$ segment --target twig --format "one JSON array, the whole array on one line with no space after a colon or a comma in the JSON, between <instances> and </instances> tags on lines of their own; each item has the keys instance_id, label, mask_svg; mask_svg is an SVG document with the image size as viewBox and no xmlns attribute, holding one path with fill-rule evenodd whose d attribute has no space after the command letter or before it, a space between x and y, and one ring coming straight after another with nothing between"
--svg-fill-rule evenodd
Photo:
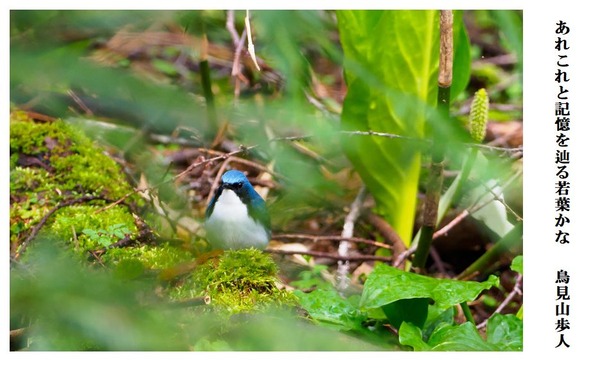
<instances>
[{"instance_id":1,"label":"twig","mask_svg":"<svg viewBox=\"0 0 600 390\"><path fill-rule=\"evenodd\" d=\"M372 136L399 139L430 145L432 140L383 132L378 132L370 130L363 131L357 130L353 131L346 130L338 132L344 136ZM497 152L504 154L520 154L522 157L523 147L510 148L490 145L475 143L465 143L465 147L484 149ZM307 140L313 138L312 134L303 136L298 136L276 137L269 140L269 142L284 141L292 141Z\"/></svg>"},{"instance_id":2,"label":"twig","mask_svg":"<svg viewBox=\"0 0 600 390\"><path fill-rule=\"evenodd\" d=\"M243 41L247 36L246 30L244 30L241 38L235 49L234 58L231 75L234 77L235 86L234 91L234 95L235 103L239 99L240 91L240 79L247 80L243 76L241 72L241 53L243 46Z\"/></svg>"},{"instance_id":3,"label":"twig","mask_svg":"<svg viewBox=\"0 0 600 390\"><path fill-rule=\"evenodd\" d=\"M470 214L470 211L467 209L465 209L452 220L447 224L435 232L433 238L435 239L441 236L445 235L454 227Z\"/></svg>"},{"instance_id":4,"label":"twig","mask_svg":"<svg viewBox=\"0 0 600 390\"><path fill-rule=\"evenodd\" d=\"M210 201L213 197L216 190L219 185L219 181L225 170L228 164L229 159L226 159L220 167L213 183L211 186L207 199Z\"/></svg>"},{"instance_id":5,"label":"twig","mask_svg":"<svg viewBox=\"0 0 600 390\"><path fill-rule=\"evenodd\" d=\"M524 219L519 215L501 198L494 192L493 188L491 188L484 182L480 182L480 183L492 196L494 200L498 201L503 204L503 205L518 221L522 221Z\"/></svg>"},{"instance_id":6,"label":"twig","mask_svg":"<svg viewBox=\"0 0 600 390\"><path fill-rule=\"evenodd\" d=\"M340 134L350 136L375 136L387 138L403 139L426 144L430 144L431 142L430 140L414 137L406 136L390 133L372 131L371 129L366 131L340 131Z\"/></svg>"},{"instance_id":7,"label":"twig","mask_svg":"<svg viewBox=\"0 0 600 390\"><path fill-rule=\"evenodd\" d=\"M161 186L175 181L181 177L189 174L192 170L196 168L216 161L223 160L235 155L246 152L255 148L259 145L254 145L249 147L240 146L240 149L227 153L208 159L203 159L192 164L187 168L183 171L173 177L148 188L136 189L127 194L118 200L108 205L101 210L103 211L113 207L122 202L129 197L136 193L147 191L151 191L155 190Z\"/></svg>"},{"instance_id":8,"label":"twig","mask_svg":"<svg viewBox=\"0 0 600 390\"><path fill-rule=\"evenodd\" d=\"M256 56L255 54L254 45L252 39L251 27L250 22L250 17L249 10L246 11L245 23L247 34L248 47L248 51L253 62L256 67L257 70L260 71L260 68L257 62Z\"/></svg>"},{"instance_id":9,"label":"twig","mask_svg":"<svg viewBox=\"0 0 600 390\"><path fill-rule=\"evenodd\" d=\"M349 238L353 236L354 232L354 226L357 219L360 214L361 207L364 200L367 192L364 184L359 191L354 201L352 202L349 213L345 217L343 228L341 235L344 238ZM344 240L340 242L338 249L338 254L344 257L348 255L349 249L349 241Z\"/></svg>"},{"instance_id":10,"label":"twig","mask_svg":"<svg viewBox=\"0 0 600 390\"><path fill-rule=\"evenodd\" d=\"M373 255L355 255L341 256L337 254L333 253L322 252L316 251L291 251L276 249L272 249L268 248L264 250L269 253L288 255L296 254L327 258L338 260L347 260L351 262L360 261L383 261L387 262L392 261L390 257L379 256Z\"/></svg>"},{"instance_id":11,"label":"twig","mask_svg":"<svg viewBox=\"0 0 600 390\"><path fill-rule=\"evenodd\" d=\"M93 112L85 103L73 90L69 89L67 93L74 101L85 113L85 114L89 116L93 116L94 114Z\"/></svg>"},{"instance_id":12,"label":"twig","mask_svg":"<svg viewBox=\"0 0 600 390\"><path fill-rule=\"evenodd\" d=\"M236 104L239 98L240 90L240 78L243 78L241 71L241 54L243 46L244 41L247 35L246 29L243 30L241 37L240 36L235 28L234 19L234 11L230 9L227 13L227 19L226 26L232 37L233 45L235 49L233 58L233 62L232 66L231 75L234 79L235 86L234 89L234 101Z\"/></svg>"},{"instance_id":13,"label":"twig","mask_svg":"<svg viewBox=\"0 0 600 390\"><path fill-rule=\"evenodd\" d=\"M174 309L208 305L212 302L210 296L200 296L192 298L184 300L174 301L165 303L164 308L167 309Z\"/></svg>"},{"instance_id":14,"label":"twig","mask_svg":"<svg viewBox=\"0 0 600 390\"><path fill-rule=\"evenodd\" d=\"M512 290L498 307L491 315L500 313L517 294L522 295L522 292L519 286L522 281L523 276L519 273L515 282L515 285ZM488 318L481 323L477 325L478 329L482 328L487 325Z\"/></svg>"},{"instance_id":15,"label":"twig","mask_svg":"<svg viewBox=\"0 0 600 390\"><path fill-rule=\"evenodd\" d=\"M481 203L474 203L470 208L465 209L452 220L443 227L437 230L433 235L432 239L434 240L442 236L447 235L449 231L457 225L469 215L474 213L480 209L484 207L496 199L491 198ZM412 247L404 251L395 257L394 264L399 264L414 253L416 251L416 247ZM478 202L481 200L481 196L477 201ZM511 180L515 178L513 177Z\"/></svg>"},{"instance_id":16,"label":"twig","mask_svg":"<svg viewBox=\"0 0 600 390\"><path fill-rule=\"evenodd\" d=\"M442 260L438 252L435 248L435 247L431 246L430 249L430 254L433 260L436 267L441 274L446 274L446 270Z\"/></svg>"},{"instance_id":17,"label":"twig","mask_svg":"<svg viewBox=\"0 0 600 390\"><path fill-rule=\"evenodd\" d=\"M304 234L276 234L271 237L276 240L288 238L295 239L306 239L316 241L322 240L341 241L347 241L361 243L388 249L392 249L392 246L387 244L367 239L356 237L349 237L333 236L329 235L323 236Z\"/></svg>"},{"instance_id":18,"label":"twig","mask_svg":"<svg viewBox=\"0 0 600 390\"><path fill-rule=\"evenodd\" d=\"M226 27L227 29L230 33L232 37L232 40L235 46L237 47L241 39L236 29L235 28L235 19L234 15L235 11L233 10L228 10L227 13Z\"/></svg>"},{"instance_id":19,"label":"twig","mask_svg":"<svg viewBox=\"0 0 600 390\"><path fill-rule=\"evenodd\" d=\"M406 246L398 234L387 221L377 215L373 213L368 213L367 218L368 222L372 224L383 236L384 238L392 244L392 258L395 259L399 258L401 254L407 250ZM399 267L400 262L391 264L395 267Z\"/></svg>"}]
</instances>

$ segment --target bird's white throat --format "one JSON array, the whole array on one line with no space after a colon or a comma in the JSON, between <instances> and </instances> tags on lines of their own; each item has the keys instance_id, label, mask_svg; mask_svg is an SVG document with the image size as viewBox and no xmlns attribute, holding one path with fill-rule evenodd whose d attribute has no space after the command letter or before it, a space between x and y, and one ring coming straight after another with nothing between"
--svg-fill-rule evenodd
<instances>
[{"instance_id":1,"label":"bird's white throat","mask_svg":"<svg viewBox=\"0 0 600 390\"><path fill-rule=\"evenodd\" d=\"M224 189L215 204L211 215L206 221L206 232L207 238L211 244L215 247L223 249L238 249L252 247L261 249L267 246L269 239L268 233L262 225L254 220L249 214L247 206L243 203L236 193L228 189Z\"/></svg>"}]
</instances>

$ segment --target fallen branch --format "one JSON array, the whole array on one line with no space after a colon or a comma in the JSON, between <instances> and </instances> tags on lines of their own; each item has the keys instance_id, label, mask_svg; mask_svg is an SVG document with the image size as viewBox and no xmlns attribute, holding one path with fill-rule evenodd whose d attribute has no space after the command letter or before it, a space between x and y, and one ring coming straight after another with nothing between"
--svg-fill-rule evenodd
<instances>
[{"instance_id":1,"label":"fallen branch","mask_svg":"<svg viewBox=\"0 0 600 390\"><path fill-rule=\"evenodd\" d=\"M393 259L390 257L371 255L356 255L340 256L339 254L333 253L314 251L290 251L277 249L273 249L267 248L265 252L276 254L288 255L292 255L296 254L301 255L306 255L310 256L328 258L336 260L346 260L351 262L360 261L382 261L389 262Z\"/></svg>"},{"instance_id":2,"label":"fallen branch","mask_svg":"<svg viewBox=\"0 0 600 390\"><path fill-rule=\"evenodd\" d=\"M315 241L325 240L336 241L347 241L366 244L379 247L388 249L392 249L392 246L387 244L376 241L371 240L357 237L347 237L326 235L324 236L305 234L276 234L271 237L275 240L284 239L305 239Z\"/></svg>"}]
</instances>

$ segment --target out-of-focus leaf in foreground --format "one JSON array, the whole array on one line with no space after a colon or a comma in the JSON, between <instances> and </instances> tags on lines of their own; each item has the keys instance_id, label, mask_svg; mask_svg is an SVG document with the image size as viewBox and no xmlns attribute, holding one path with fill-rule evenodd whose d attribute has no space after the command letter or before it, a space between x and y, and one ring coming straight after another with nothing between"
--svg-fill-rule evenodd
<instances>
[{"instance_id":1,"label":"out-of-focus leaf in foreground","mask_svg":"<svg viewBox=\"0 0 600 390\"><path fill-rule=\"evenodd\" d=\"M171 313L161 310L153 310L143 306L138 300L145 289L135 283L124 283L105 270L85 268L65 249L52 242L39 242L25 253L26 262L11 271L11 324L24 320L32 324L28 333L30 340L30 349L43 350L184 350L184 339L178 336L179 332Z\"/></svg>"}]
</instances>

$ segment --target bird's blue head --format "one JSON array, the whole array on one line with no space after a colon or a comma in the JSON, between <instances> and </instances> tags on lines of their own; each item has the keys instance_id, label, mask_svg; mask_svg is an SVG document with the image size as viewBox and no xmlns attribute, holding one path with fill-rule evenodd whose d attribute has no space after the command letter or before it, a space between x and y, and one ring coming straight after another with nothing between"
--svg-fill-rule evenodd
<instances>
[{"instance_id":1,"label":"bird's blue head","mask_svg":"<svg viewBox=\"0 0 600 390\"><path fill-rule=\"evenodd\" d=\"M220 184L206 211L206 228L207 238L214 247L225 249L238 249L250 247L265 248L270 238L270 220L264 200L254 189L244 174L237 170L230 170L222 175Z\"/></svg>"}]
</instances>

